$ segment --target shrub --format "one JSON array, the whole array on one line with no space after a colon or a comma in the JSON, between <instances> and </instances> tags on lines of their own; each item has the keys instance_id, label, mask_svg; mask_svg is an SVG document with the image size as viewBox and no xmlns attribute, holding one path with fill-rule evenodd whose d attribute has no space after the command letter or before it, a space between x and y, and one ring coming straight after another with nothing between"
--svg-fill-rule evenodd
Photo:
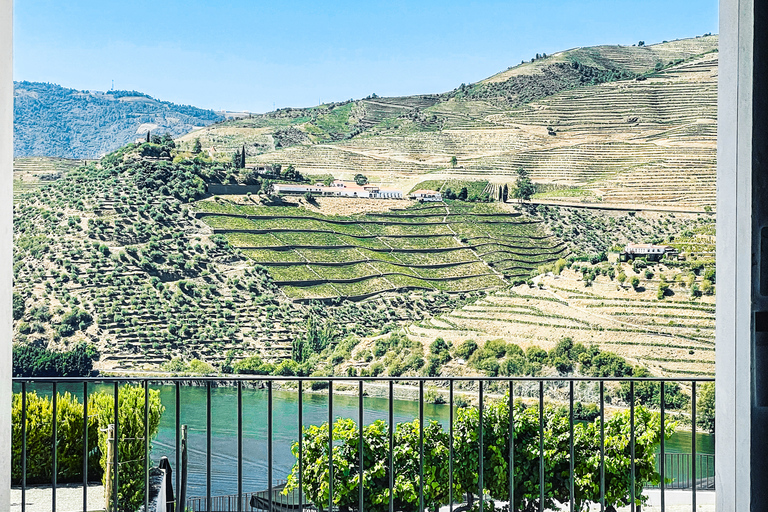
<instances>
[{"instance_id":1,"label":"shrub","mask_svg":"<svg viewBox=\"0 0 768 512\"><path fill-rule=\"evenodd\" d=\"M144 411L145 396L144 389L139 386L122 386L118 394L118 461L123 461L119 467L118 509L123 510L136 510L144 500L144 415L139 413ZM96 393L92 398L94 408L89 407L89 413L95 416L99 428L98 445L101 453L100 462L102 468L106 470L107 440L106 426L115 422L114 397L105 393ZM157 434L160 418L164 410L157 390L149 390L149 409L148 413L150 440Z\"/></svg>"},{"instance_id":2,"label":"shrub","mask_svg":"<svg viewBox=\"0 0 768 512\"><path fill-rule=\"evenodd\" d=\"M118 394L119 433L118 454L120 464L118 501L120 509L136 510L144 498L144 388L137 386L122 386ZM50 483L52 474L52 401L49 397L39 396L34 392L27 392L27 483ZM66 393L57 395L57 462L58 466L57 479L59 483L82 481L83 405L76 397ZM106 466L106 427L114 421L114 397L110 394L98 392L88 396L89 419L88 424L88 468L89 476L103 479ZM21 394L14 394L12 405L12 480L18 483L21 478L21 405L22 399ZM156 435L163 410L157 390L149 390L149 427L150 439Z\"/></svg>"},{"instance_id":3,"label":"shrub","mask_svg":"<svg viewBox=\"0 0 768 512\"><path fill-rule=\"evenodd\" d=\"M478 347L477 343L473 340L465 340L456 348L454 353L456 358L460 358L466 360L476 351Z\"/></svg>"},{"instance_id":4,"label":"shrub","mask_svg":"<svg viewBox=\"0 0 768 512\"><path fill-rule=\"evenodd\" d=\"M637 276L633 276L631 279L630 283L633 289L637 290L639 286L640 282L638 277Z\"/></svg>"},{"instance_id":5,"label":"shrub","mask_svg":"<svg viewBox=\"0 0 768 512\"><path fill-rule=\"evenodd\" d=\"M333 425L333 449L329 454L329 423L304 429L303 489L309 499L319 508L325 508L329 497L327 470L332 455L334 468L334 506L341 510L356 508L359 496L359 485L362 479L365 510L384 512L389 509L389 426L380 419L362 429L364 472L359 474L359 430L353 419L339 419ZM514 453L515 463L514 510L534 510L539 508L539 409L516 401L514 405L515 435ZM484 492L493 500L506 500L509 495L509 403L504 399L488 402L483 415ZM566 409L546 405L543 412L546 487L543 508L553 509L569 500L569 415ZM606 461L612 461L605 468L605 502L613 508L629 504L631 487L630 472L629 413L623 412L614 415L604 423ZM393 506L398 510L416 509L419 497L419 422L414 421L395 425L393 462L394 470ZM479 412L473 408L458 408L454 429L454 496L477 493L479 462ZM600 451L600 420L574 424L576 508L582 511L588 504L600 501L600 458L594 455ZM424 498L426 507L435 510L448 502L448 436L436 421L424 425ZM654 447L661 440L660 416L640 406L635 409L635 492L640 504L648 500L641 493L646 484L658 484L661 478L655 469ZM284 494L298 489L298 462L290 473ZM665 425L664 437L669 437L676 427L673 421ZM293 455L298 458L298 442L292 446Z\"/></svg>"},{"instance_id":6,"label":"shrub","mask_svg":"<svg viewBox=\"0 0 768 512\"><path fill-rule=\"evenodd\" d=\"M273 370L272 365L268 363L264 363L260 356L254 355L241 360L235 363L233 366L234 373L239 374L266 375L270 374Z\"/></svg>"},{"instance_id":7,"label":"shrub","mask_svg":"<svg viewBox=\"0 0 768 512\"><path fill-rule=\"evenodd\" d=\"M697 404L697 425L702 428L713 434L715 433L715 387L714 383L709 382L699 384Z\"/></svg>"},{"instance_id":8,"label":"shrub","mask_svg":"<svg viewBox=\"0 0 768 512\"><path fill-rule=\"evenodd\" d=\"M209 374L214 372L214 368L208 363L201 361L197 359L192 359L188 365L188 370L190 373L201 374Z\"/></svg>"}]
</instances>

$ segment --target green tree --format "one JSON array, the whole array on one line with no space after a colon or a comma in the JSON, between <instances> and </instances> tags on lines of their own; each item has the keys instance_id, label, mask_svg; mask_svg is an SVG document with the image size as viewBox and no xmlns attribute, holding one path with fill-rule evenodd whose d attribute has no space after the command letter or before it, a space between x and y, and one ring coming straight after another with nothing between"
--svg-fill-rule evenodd
<instances>
[{"instance_id":1,"label":"green tree","mask_svg":"<svg viewBox=\"0 0 768 512\"><path fill-rule=\"evenodd\" d=\"M518 168L517 173L518 177L516 183L515 182L514 197L520 202L529 201L532 196L535 192L535 188L527 172L522 168Z\"/></svg>"},{"instance_id":2,"label":"green tree","mask_svg":"<svg viewBox=\"0 0 768 512\"><path fill-rule=\"evenodd\" d=\"M195 138L193 145L192 152L194 154L198 154L202 151L202 147L201 142L199 138Z\"/></svg>"},{"instance_id":3,"label":"green tree","mask_svg":"<svg viewBox=\"0 0 768 512\"><path fill-rule=\"evenodd\" d=\"M456 156L452 156L450 159L450 164L452 168L455 168L457 165L457 158Z\"/></svg>"},{"instance_id":4,"label":"green tree","mask_svg":"<svg viewBox=\"0 0 768 512\"><path fill-rule=\"evenodd\" d=\"M354 180L357 185L362 186L368 184L368 178L364 175L359 173L355 175Z\"/></svg>"},{"instance_id":5,"label":"green tree","mask_svg":"<svg viewBox=\"0 0 768 512\"><path fill-rule=\"evenodd\" d=\"M699 385L697 396L697 425L702 428L713 434L715 433L715 387L714 383L708 382Z\"/></svg>"},{"instance_id":6,"label":"green tree","mask_svg":"<svg viewBox=\"0 0 768 512\"><path fill-rule=\"evenodd\" d=\"M241 158L240 150L238 148L233 155L232 158L232 164L235 168L239 168L240 164Z\"/></svg>"},{"instance_id":7,"label":"green tree","mask_svg":"<svg viewBox=\"0 0 768 512\"><path fill-rule=\"evenodd\" d=\"M457 200L458 199L462 201L466 201L468 196L468 191L467 187L462 187L460 191L457 196Z\"/></svg>"},{"instance_id":8,"label":"green tree","mask_svg":"<svg viewBox=\"0 0 768 512\"><path fill-rule=\"evenodd\" d=\"M504 184L502 194L502 202L507 202L509 197L509 188L507 184Z\"/></svg>"},{"instance_id":9,"label":"green tree","mask_svg":"<svg viewBox=\"0 0 768 512\"><path fill-rule=\"evenodd\" d=\"M246 160L246 154L245 145L243 145L241 150L240 157L239 168L243 169L245 168Z\"/></svg>"}]
</instances>

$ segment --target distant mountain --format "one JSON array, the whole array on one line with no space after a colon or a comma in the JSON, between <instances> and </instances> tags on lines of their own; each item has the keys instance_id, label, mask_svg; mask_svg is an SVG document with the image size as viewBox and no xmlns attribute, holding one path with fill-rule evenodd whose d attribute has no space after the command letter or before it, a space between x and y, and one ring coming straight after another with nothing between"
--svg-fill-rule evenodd
<instances>
[{"instance_id":1,"label":"distant mountain","mask_svg":"<svg viewBox=\"0 0 768 512\"><path fill-rule=\"evenodd\" d=\"M158 134L170 133L174 137L184 134L196 127L205 126L224 119L223 115L212 111L155 99L145 94L134 91L82 91L65 88L55 84L23 81L14 83L14 157L41 156L76 158L95 158L135 140L149 130Z\"/></svg>"}]
</instances>

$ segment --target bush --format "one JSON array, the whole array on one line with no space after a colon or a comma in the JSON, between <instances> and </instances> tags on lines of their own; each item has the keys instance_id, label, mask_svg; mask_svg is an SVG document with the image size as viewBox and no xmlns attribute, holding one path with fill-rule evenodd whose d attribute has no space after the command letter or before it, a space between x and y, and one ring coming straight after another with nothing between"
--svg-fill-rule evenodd
<instances>
[{"instance_id":1,"label":"bush","mask_svg":"<svg viewBox=\"0 0 768 512\"><path fill-rule=\"evenodd\" d=\"M118 394L118 461L123 461L119 467L118 509L123 510L137 510L144 498L144 409L145 396L144 389L139 386L122 386ZM95 417L99 428L98 445L101 453L100 464L106 471L107 426L115 422L114 396L103 393L97 393L91 397L94 405L91 409L89 400L89 414ZM164 410L157 390L149 390L149 428L150 440L157 434L160 418ZM105 473L102 477L102 483L106 486Z\"/></svg>"},{"instance_id":2,"label":"bush","mask_svg":"<svg viewBox=\"0 0 768 512\"><path fill-rule=\"evenodd\" d=\"M697 425L702 428L713 434L715 433L715 385L711 382L699 384L697 404Z\"/></svg>"},{"instance_id":3,"label":"bush","mask_svg":"<svg viewBox=\"0 0 768 512\"><path fill-rule=\"evenodd\" d=\"M273 366L268 363L264 363L260 356L254 355L241 360L235 363L233 366L234 373L238 374L267 375L271 374L273 370Z\"/></svg>"},{"instance_id":4,"label":"bush","mask_svg":"<svg viewBox=\"0 0 768 512\"><path fill-rule=\"evenodd\" d=\"M383 512L389 510L389 426L381 420L363 428L363 458L365 462L362 478L359 472L359 430L353 419L339 419L333 424L334 506L341 510L357 508L361 479L366 511ZM536 510L539 506L539 410L517 401L514 405L515 431L514 457L515 461L515 510ZM505 501L509 495L509 405L507 399L487 402L483 418L484 492L493 500ZM544 410L545 500L542 507L551 509L569 501L569 415L566 409L546 405ZM613 508L629 504L631 486L630 473L629 413L623 412L614 415L605 422L605 458L612 463L605 466L605 502ZM419 505L419 422L413 421L396 425L394 435L394 509L411 510ZM479 410L472 408L458 408L454 431L454 496L477 493L479 461ZM576 508L580 510L600 499L600 458L595 455L599 450L601 425L599 420L574 425ZM448 502L448 436L436 421L424 425L424 498L426 507L435 510ZM328 500L329 424L304 429L303 489L309 500L319 508L326 508ZM635 410L635 492L640 504L648 500L641 493L646 484L659 484L660 476L656 473L654 447L660 440L660 415L638 406ZM298 463L295 463L284 493L290 493L298 489ZM664 436L669 437L675 429L674 421L665 425ZM292 446L293 455L298 458L298 442Z\"/></svg>"},{"instance_id":5,"label":"bush","mask_svg":"<svg viewBox=\"0 0 768 512\"><path fill-rule=\"evenodd\" d=\"M463 359L467 361L477 349L478 347L477 343L473 340L465 340L456 348L454 353L455 357Z\"/></svg>"},{"instance_id":6,"label":"bush","mask_svg":"<svg viewBox=\"0 0 768 512\"><path fill-rule=\"evenodd\" d=\"M121 462L119 477L120 486L118 496L120 509L136 510L143 500L144 488L144 389L138 386L122 386L118 394L119 434L118 457ZM36 392L27 392L27 483L50 484L52 473L52 400L48 397L38 396ZM59 483L82 481L83 405L76 397L67 393L57 395L57 462L58 466L57 479ZM114 397L110 394L98 392L88 396L89 419L88 424L88 471L90 477L103 480L106 466L106 427L114 421ZM21 479L21 412L22 394L14 394L12 405L12 481L18 484ZM156 435L163 410L157 390L149 390L149 427L150 439Z\"/></svg>"}]
</instances>

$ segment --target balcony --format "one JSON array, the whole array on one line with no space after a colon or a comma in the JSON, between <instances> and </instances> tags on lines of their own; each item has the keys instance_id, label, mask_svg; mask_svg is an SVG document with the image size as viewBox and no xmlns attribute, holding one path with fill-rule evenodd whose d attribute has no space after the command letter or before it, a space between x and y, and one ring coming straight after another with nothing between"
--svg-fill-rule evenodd
<instances>
[{"instance_id":1,"label":"balcony","mask_svg":"<svg viewBox=\"0 0 768 512\"><path fill-rule=\"evenodd\" d=\"M713 502L714 462L712 437L697 431L697 391L713 379L537 378L314 378L256 376L245 378L14 378L12 511L156 510L157 491L162 475L155 467L164 455L173 469L168 501L192 511L309 510L363 511L484 510L507 510L511 501L516 511L553 510L700 510L696 504ZM332 441L328 434L328 422L334 424Z\"/></svg>"}]
</instances>

